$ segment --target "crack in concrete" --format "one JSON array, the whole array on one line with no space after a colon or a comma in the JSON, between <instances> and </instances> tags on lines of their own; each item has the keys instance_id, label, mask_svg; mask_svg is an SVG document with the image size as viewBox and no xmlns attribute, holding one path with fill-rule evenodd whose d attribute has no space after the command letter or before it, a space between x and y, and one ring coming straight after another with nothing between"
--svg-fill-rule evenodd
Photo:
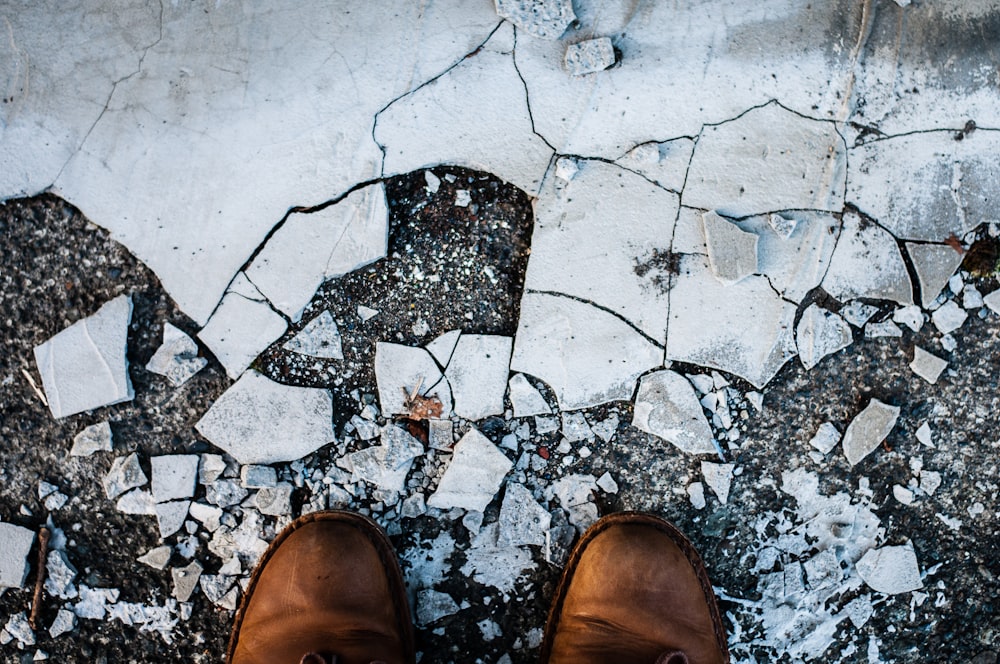
<instances>
[{"instance_id":1,"label":"crack in concrete","mask_svg":"<svg viewBox=\"0 0 1000 664\"><path fill-rule=\"evenodd\" d=\"M524 89L526 107L533 134L537 136L551 150L555 153L556 149L542 134L537 131L531 105L530 95L527 83L518 66L516 55L517 51L518 29L513 27L514 43L511 53L511 61Z\"/></svg>"},{"instance_id":2,"label":"crack in concrete","mask_svg":"<svg viewBox=\"0 0 1000 664\"><path fill-rule=\"evenodd\" d=\"M538 294L564 298L572 300L589 305L597 309L613 316L625 324L657 348L661 350L665 350L665 345L654 339L626 318L619 313L605 306L584 298L560 292L534 289L525 289L524 294Z\"/></svg>"}]
</instances>

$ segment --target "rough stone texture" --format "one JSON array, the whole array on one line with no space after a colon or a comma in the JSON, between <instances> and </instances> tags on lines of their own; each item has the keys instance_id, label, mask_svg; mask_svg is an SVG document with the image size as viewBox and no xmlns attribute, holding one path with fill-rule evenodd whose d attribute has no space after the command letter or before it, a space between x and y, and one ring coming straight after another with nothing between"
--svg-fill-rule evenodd
<instances>
[{"instance_id":1,"label":"rough stone texture","mask_svg":"<svg viewBox=\"0 0 1000 664\"><path fill-rule=\"evenodd\" d=\"M900 411L900 407L888 405L876 399L872 399L868 406L855 417L848 426L843 437L843 449L848 462L853 466L861 461L885 440L896 424Z\"/></svg>"},{"instance_id":2,"label":"rough stone texture","mask_svg":"<svg viewBox=\"0 0 1000 664\"><path fill-rule=\"evenodd\" d=\"M850 345L853 341L853 335L847 322L838 315L812 304L802 313L796 331L796 341L799 357L805 369L811 369L825 357Z\"/></svg>"},{"instance_id":3,"label":"rough stone texture","mask_svg":"<svg viewBox=\"0 0 1000 664\"><path fill-rule=\"evenodd\" d=\"M167 455L151 457L150 462L152 473L151 491L153 499L157 503L175 499L190 498L194 495L195 487L198 471L199 459L198 455Z\"/></svg>"},{"instance_id":4,"label":"rough stone texture","mask_svg":"<svg viewBox=\"0 0 1000 664\"><path fill-rule=\"evenodd\" d=\"M460 508L473 511L483 511L493 499L502 481L513 465L505 455L476 429L471 430L455 444L453 456L436 490L427 500L427 506L441 509Z\"/></svg>"},{"instance_id":5,"label":"rough stone texture","mask_svg":"<svg viewBox=\"0 0 1000 664\"><path fill-rule=\"evenodd\" d=\"M717 448L710 428L691 384L682 376L671 370L662 370L642 376L636 396L632 425L671 443L684 452L695 454L715 452Z\"/></svg>"},{"instance_id":6,"label":"rough stone texture","mask_svg":"<svg viewBox=\"0 0 1000 664\"><path fill-rule=\"evenodd\" d=\"M35 360L43 385L50 410L55 418L60 418L104 406L131 400L134 396L126 356L127 329L132 316L132 303L130 297L122 295L106 303L92 315L74 323L34 349Z\"/></svg>"},{"instance_id":7,"label":"rough stone texture","mask_svg":"<svg viewBox=\"0 0 1000 664\"><path fill-rule=\"evenodd\" d=\"M195 374L206 366L208 362L206 358L198 357L198 345L182 331L169 323L165 323L163 327L163 342L146 366L147 370L167 377L171 384L176 387L182 385Z\"/></svg>"},{"instance_id":8,"label":"rough stone texture","mask_svg":"<svg viewBox=\"0 0 1000 664\"><path fill-rule=\"evenodd\" d=\"M34 541L35 533L23 527L8 523L0 522L0 588L22 588L27 577L29 566L27 558Z\"/></svg>"},{"instance_id":9,"label":"rough stone texture","mask_svg":"<svg viewBox=\"0 0 1000 664\"><path fill-rule=\"evenodd\" d=\"M197 423L196 429L210 441L230 454L242 464L259 463L265 464L298 459L335 440L332 422L332 407L328 390L280 385L254 371L249 371L218 399Z\"/></svg>"},{"instance_id":10,"label":"rough stone texture","mask_svg":"<svg viewBox=\"0 0 1000 664\"><path fill-rule=\"evenodd\" d=\"M921 305L926 308L933 303L958 268L962 261L962 255L953 248L947 245L906 243L906 250L910 257L919 281L921 298Z\"/></svg>"},{"instance_id":11,"label":"rough stone texture","mask_svg":"<svg viewBox=\"0 0 1000 664\"><path fill-rule=\"evenodd\" d=\"M70 456L87 456L100 451L113 451L112 431L109 423L105 421L84 428L73 438L73 445L70 450Z\"/></svg>"},{"instance_id":12,"label":"rough stone texture","mask_svg":"<svg viewBox=\"0 0 1000 664\"><path fill-rule=\"evenodd\" d=\"M564 58L564 66L569 73L577 76L599 72L609 68L617 62L614 47L610 39L606 37L603 37L584 41L567 46Z\"/></svg>"},{"instance_id":13,"label":"rough stone texture","mask_svg":"<svg viewBox=\"0 0 1000 664\"><path fill-rule=\"evenodd\" d=\"M570 24L576 19L571 0L494 0L497 14L508 20L520 29L531 35L545 39L555 40L559 38Z\"/></svg>"},{"instance_id":14,"label":"rough stone texture","mask_svg":"<svg viewBox=\"0 0 1000 664\"><path fill-rule=\"evenodd\" d=\"M498 547L529 545L545 546L551 520L551 516L534 498L530 490L521 484L509 482L506 487L499 515Z\"/></svg>"},{"instance_id":15,"label":"rough stone texture","mask_svg":"<svg viewBox=\"0 0 1000 664\"><path fill-rule=\"evenodd\" d=\"M138 454L133 453L123 457L115 457L110 469L104 477L102 482L107 498L112 500L130 489L141 486L147 483L148 479L140 466Z\"/></svg>"},{"instance_id":16,"label":"rough stone texture","mask_svg":"<svg viewBox=\"0 0 1000 664\"><path fill-rule=\"evenodd\" d=\"M462 335L458 340L445 371L445 378L451 387L455 414L471 421L475 421L491 415L503 414L504 408L504 399L509 371L512 343L512 338L489 335Z\"/></svg>"},{"instance_id":17,"label":"rough stone texture","mask_svg":"<svg viewBox=\"0 0 1000 664\"><path fill-rule=\"evenodd\" d=\"M745 232L733 223L725 219L715 212L706 212L702 216L706 247L710 265L716 278L725 285L736 283L758 271L758 260L757 253L758 239L755 234Z\"/></svg>"},{"instance_id":18,"label":"rough stone texture","mask_svg":"<svg viewBox=\"0 0 1000 664\"><path fill-rule=\"evenodd\" d=\"M901 546L886 546L868 551L857 563L858 572L868 586L877 591L891 595L917 590L923 587L918 561L911 542Z\"/></svg>"}]
</instances>

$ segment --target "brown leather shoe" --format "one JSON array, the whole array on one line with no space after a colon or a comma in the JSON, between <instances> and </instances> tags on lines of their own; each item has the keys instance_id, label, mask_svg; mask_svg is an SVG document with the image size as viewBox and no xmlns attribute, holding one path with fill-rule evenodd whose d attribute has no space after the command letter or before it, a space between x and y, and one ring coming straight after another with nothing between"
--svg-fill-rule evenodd
<instances>
[{"instance_id":1,"label":"brown leather shoe","mask_svg":"<svg viewBox=\"0 0 1000 664\"><path fill-rule=\"evenodd\" d=\"M604 517L587 530L570 555L549 614L541 656L541 664L648 664L661 663L722 664L730 662L725 633L714 594L703 564L690 542L672 524L651 515L625 512Z\"/></svg>"},{"instance_id":2,"label":"brown leather shoe","mask_svg":"<svg viewBox=\"0 0 1000 664\"><path fill-rule=\"evenodd\" d=\"M254 573L237 612L226 658L232 664L295 664L326 661L341 664L357 664L381 661L391 664L413 664L415 660L413 629L401 573L392 546L380 528L373 521L352 512L327 511L305 515L288 526L268 548Z\"/></svg>"}]
</instances>

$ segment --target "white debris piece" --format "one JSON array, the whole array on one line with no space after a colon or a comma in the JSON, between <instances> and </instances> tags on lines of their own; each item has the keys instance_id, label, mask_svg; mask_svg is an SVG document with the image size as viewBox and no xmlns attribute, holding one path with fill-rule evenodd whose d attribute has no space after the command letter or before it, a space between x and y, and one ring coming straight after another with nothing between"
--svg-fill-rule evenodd
<instances>
[{"instance_id":1,"label":"white debris piece","mask_svg":"<svg viewBox=\"0 0 1000 664\"><path fill-rule=\"evenodd\" d=\"M721 504L727 504L731 483L733 478L734 464L715 463L703 461L701 464L701 469L705 482L717 496Z\"/></svg>"},{"instance_id":2,"label":"white debris piece","mask_svg":"<svg viewBox=\"0 0 1000 664\"><path fill-rule=\"evenodd\" d=\"M189 512L190 516L202 524L208 532L213 532L220 527L223 511L220 507L199 502L192 502L189 508Z\"/></svg>"},{"instance_id":3,"label":"white debris piece","mask_svg":"<svg viewBox=\"0 0 1000 664\"><path fill-rule=\"evenodd\" d=\"M0 590L7 588L22 588L28 573L29 566L27 558L34 541L35 534L32 530L8 523L0 522Z\"/></svg>"},{"instance_id":4,"label":"white debris piece","mask_svg":"<svg viewBox=\"0 0 1000 664\"><path fill-rule=\"evenodd\" d=\"M914 501L914 492L911 490L898 484L894 484L892 488L892 492L895 499L899 502L905 505L911 505Z\"/></svg>"},{"instance_id":5,"label":"white debris piece","mask_svg":"<svg viewBox=\"0 0 1000 664\"><path fill-rule=\"evenodd\" d=\"M454 428L453 424L450 420L434 419L428 419L428 443L431 448L450 452L454 444Z\"/></svg>"},{"instance_id":6,"label":"white debris piece","mask_svg":"<svg viewBox=\"0 0 1000 664\"><path fill-rule=\"evenodd\" d=\"M242 487L238 481L233 479L220 479L206 485L206 501L219 507L225 508L239 503L248 496L248 491Z\"/></svg>"},{"instance_id":7,"label":"white debris piece","mask_svg":"<svg viewBox=\"0 0 1000 664\"><path fill-rule=\"evenodd\" d=\"M616 63L616 57L613 45L610 38L606 37L587 40L567 46L564 58L564 65L568 73L577 76L599 72L609 68Z\"/></svg>"},{"instance_id":8,"label":"white debris piece","mask_svg":"<svg viewBox=\"0 0 1000 664\"><path fill-rule=\"evenodd\" d=\"M897 323L905 325L913 331L918 332L922 328L924 321L924 314L919 305L910 305L898 309L894 312L892 320Z\"/></svg>"},{"instance_id":9,"label":"white debris piece","mask_svg":"<svg viewBox=\"0 0 1000 664\"><path fill-rule=\"evenodd\" d=\"M163 545L150 550L136 560L154 569L161 570L165 569L169 563L173 551L169 545Z\"/></svg>"},{"instance_id":10,"label":"white debris piece","mask_svg":"<svg viewBox=\"0 0 1000 664\"><path fill-rule=\"evenodd\" d=\"M379 314L378 310L368 307L364 305L357 305L357 313L362 322L366 322Z\"/></svg>"},{"instance_id":11,"label":"white debris piece","mask_svg":"<svg viewBox=\"0 0 1000 664\"><path fill-rule=\"evenodd\" d=\"M700 482L692 482L686 489L690 501L693 507L699 510L704 508L707 504L704 489L704 485Z\"/></svg>"},{"instance_id":12,"label":"white debris piece","mask_svg":"<svg viewBox=\"0 0 1000 664\"><path fill-rule=\"evenodd\" d=\"M452 615L458 612L460 608L450 595L431 589L419 590L416 597L416 624L421 627L430 625L444 617Z\"/></svg>"},{"instance_id":13,"label":"white debris piece","mask_svg":"<svg viewBox=\"0 0 1000 664\"><path fill-rule=\"evenodd\" d=\"M415 518L426 513L427 509L425 499L423 493L415 493L403 500L400 510L401 516L407 518Z\"/></svg>"},{"instance_id":14,"label":"white debris piece","mask_svg":"<svg viewBox=\"0 0 1000 664\"><path fill-rule=\"evenodd\" d=\"M932 304L955 273L963 260L963 256L949 245L906 243L906 249L911 259L919 281L921 294L921 305L926 308Z\"/></svg>"},{"instance_id":15,"label":"white debris piece","mask_svg":"<svg viewBox=\"0 0 1000 664\"><path fill-rule=\"evenodd\" d=\"M561 416L561 432L565 440L571 443L586 440L593 439L594 435L583 413L581 412L564 412Z\"/></svg>"},{"instance_id":16,"label":"white debris piece","mask_svg":"<svg viewBox=\"0 0 1000 664\"><path fill-rule=\"evenodd\" d=\"M286 482L281 482L273 487L264 487L259 489L256 495L255 502L257 509L263 514L275 516L283 516L291 513L291 496L295 486Z\"/></svg>"},{"instance_id":17,"label":"white debris piece","mask_svg":"<svg viewBox=\"0 0 1000 664\"><path fill-rule=\"evenodd\" d=\"M137 452L127 456L115 458L109 471L101 481L108 499L112 500L126 491L146 484L148 480L140 465Z\"/></svg>"},{"instance_id":18,"label":"white debris piece","mask_svg":"<svg viewBox=\"0 0 1000 664\"><path fill-rule=\"evenodd\" d=\"M975 286L970 285L963 290L962 297L962 307L967 310L980 308L985 304L983 296Z\"/></svg>"},{"instance_id":19,"label":"white debris piece","mask_svg":"<svg viewBox=\"0 0 1000 664\"><path fill-rule=\"evenodd\" d=\"M121 512L126 514L155 516L155 502L150 491L142 489L134 489L121 495L116 502L116 509Z\"/></svg>"},{"instance_id":20,"label":"white debris piece","mask_svg":"<svg viewBox=\"0 0 1000 664\"><path fill-rule=\"evenodd\" d=\"M856 629L861 629L868 621L874 613L874 609L869 595L863 595L852 600L844 607L843 611L848 617Z\"/></svg>"},{"instance_id":21,"label":"white debris piece","mask_svg":"<svg viewBox=\"0 0 1000 664\"><path fill-rule=\"evenodd\" d=\"M476 421L491 415L502 414L504 410L504 395L508 379L512 344L512 338L503 336L463 334L458 340L445 371L445 377L451 387L455 414L471 421Z\"/></svg>"},{"instance_id":22,"label":"white debris piece","mask_svg":"<svg viewBox=\"0 0 1000 664\"><path fill-rule=\"evenodd\" d=\"M641 430L659 437L673 444L681 450L692 454L713 453L717 451L711 430L692 386L683 376L669 369L664 369L642 377L636 397L632 424Z\"/></svg>"},{"instance_id":23,"label":"white debris piece","mask_svg":"<svg viewBox=\"0 0 1000 664\"><path fill-rule=\"evenodd\" d=\"M879 309L876 307L856 300L851 302L842 308L838 314L854 327L862 327L871 317L877 313Z\"/></svg>"},{"instance_id":24,"label":"white debris piece","mask_svg":"<svg viewBox=\"0 0 1000 664\"><path fill-rule=\"evenodd\" d=\"M997 314L1000 314L1000 290L996 290L984 296L984 304L992 311Z\"/></svg>"},{"instance_id":25,"label":"white debris piece","mask_svg":"<svg viewBox=\"0 0 1000 664\"><path fill-rule=\"evenodd\" d=\"M156 516L161 539L164 539L179 531L183 525L188 513L190 501L185 500L159 503L155 507Z\"/></svg>"},{"instance_id":26,"label":"white debris piece","mask_svg":"<svg viewBox=\"0 0 1000 664\"><path fill-rule=\"evenodd\" d=\"M508 382L508 396L512 405L514 417L518 418L551 413L551 409L538 389L533 386L522 373L515 373Z\"/></svg>"},{"instance_id":27,"label":"white debris piece","mask_svg":"<svg viewBox=\"0 0 1000 664\"><path fill-rule=\"evenodd\" d=\"M381 409L387 415L408 414L406 403L408 397L416 390L420 396L437 397L442 403L443 407L442 416L448 416L452 410L452 395L450 387L437 364L429 352L422 348L418 348L392 343L378 342L376 346L375 371Z\"/></svg>"},{"instance_id":28,"label":"white debris piece","mask_svg":"<svg viewBox=\"0 0 1000 664\"><path fill-rule=\"evenodd\" d=\"M222 455L207 453L202 453L200 457L199 473L198 480L200 484L210 484L219 478L226 469L226 463Z\"/></svg>"},{"instance_id":29,"label":"white debris piece","mask_svg":"<svg viewBox=\"0 0 1000 664\"><path fill-rule=\"evenodd\" d=\"M915 373L929 383L934 384L947 366L948 362L915 345L914 350L914 357L909 366Z\"/></svg>"},{"instance_id":30,"label":"white debris piece","mask_svg":"<svg viewBox=\"0 0 1000 664\"><path fill-rule=\"evenodd\" d=\"M31 646L36 643L34 632L29 623L26 613L24 611L11 615L4 627L3 631L18 642L19 647Z\"/></svg>"},{"instance_id":31,"label":"white debris piece","mask_svg":"<svg viewBox=\"0 0 1000 664\"><path fill-rule=\"evenodd\" d=\"M110 425L106 420L85 428L76 435L70 452L70 456L88 456L99 451L113 451L112 432Z\"/></svg>"},{"instance_id":32,"label":"white debris piece","mask_svg":"<svg viewBox=\"0 0 1000 664\"><path fill-rule=\"evenodd\" d=\"M534 498L530 490L520 483L511 482L507 484L499 516L498 547L530 545L544 546L551 521L551 516Z\"/></svg>"},{"instance_id":33,"label":"white debris piece","mask_svg":"<svg viewBox=\"0 0 1000 664\"><path fill-rule=\"evenodd\" d=\"M790 238L795 231L798 223L796 219L787 217L777 213L772 213L768 215L768 223L778 236L786 240Z\"/></svg>"},{"instance_id":34,"label":"white debris piece","mask_svg":"<svg viewBox=\"0 0 1000 664\"><path fill-rule=\"evenodd\" d=\"M126 354L128 326L131 320L132 304L130 296L122 295L103 305L96 313L71 325L34 349L34 355L51 413L57 419L85 411L130 400L135 396L129 377Z\"/></svg>"},{"instance_id":35,"label":"white debris piece","mask_svg":"<svg viewBox=\"0 0 1000 664\"><path fill-rule=\"evenodd\" d=\"M59 609L49 628L49 634L52 639L56 638L75 629L76 625L76 616L72 611L65 609Z\"/></svg>"},{"instance_id":36,"label":"white debris piece","mask_svg":"<svg viewBox=\"0 0 1000 664\"><path fill-rule=\"evenodd\" d=\"M902 337L902 331L891 319L876 323L869 323L865 328L865 338L883 338L885 337L896 338Z\"/></svg>"},{"instance_id":37,"label":"white debris piece","mask_svg":"<svg viewBox=\"0 0 1000 664\"><path fill-rule=\"evenodd\" d=\"M932 320L936 328L943 334L948 334L960 328L966 320L968 315L959 305L952 300L949 300L931 314Z\"/></svg>"},{"instance_id":38,"label":"white debris piece","mask_svg":"<svg viewBox=\"0 0 1000 664\"><path fill-rule=\"evenodd\" d=\"M424 453L423 444L400 427L390 424L382 430L380 445L365 448L347 456L353 467L352 481L365 480L384 490L398 493L404 491L406 478L415 458Z\"/></svg>"},{"instance_id":39,"label":"white debris piece","mask_svg":"<svg viewBox=\"0 0 1000 664\"><path fill-rule=\"evenodd\" d=\"M426 184L425 187L430 194L436 194L440 187L441 181L431 170L424 170L424 176Z\"/></svg>"},{"instance_id":40,"label":"white debris piece","mask_svg":"<svg viewBox=\"0 0 1000 664\"><path fill-rule=\"evenodd\" d=\"M928 447L934 447L931 428L927 422L923 422L918 428L915 434L916 437L919 442Z\"/></svg>"},{"instance_id":41,"label":"white debris piece","mask_svg":"<svg viewBox=\"0 0 1000 664\"><path fill-rule=\"evenodd\" d=\"M286 350L313 357L339 360L343 360L342 339L338 326L331 313L327 309L308 323L291 339L282 346Z\"/></svg>"},{"instance_id":42,"label":"white debris piece","mask_svg":"<svg viewBox=\"0 0 1000 664\"><path fill-rule=\"evenodd\" d=\"M234 610L236 607L234 602L231 606L229 600L229 591L233 588L235 581L233 577L222 574L212 575L202 574L199 579L199 585L204 595L214 604L228 610ZM234 594L231 598L235 598Z\"/></svg>"},{"instance_id":43,"label":"white debris piece","mask_svg":"<svg viewBox=\"0 0 1000 664\"><path fill-rule=\"evenodd\" d=\"M46 562L46 578L44 587L50 596L65 599L71 599L78 596L77 588L73 583L77 575L77 570L69 561L64 551L58 550L48 550Z\"/></svg>"},{"instance_id":44,"label":"white debris piece","mask_svg":"<svg viewBox=\"0 0 1000 664\"><path fill-rule=\"evenodd\" d=\"M908 542L903 546L888 546L869 550L856 564L857 571L866 584L874 590L891 595L917 590L923 587L919 566L912 544Z\"/></svg>"},{"instance_id":45,"label":"white debris piece","mask_svg":"<svg viewBox=\"0 0 1000 664\"><path fill-rule=\"evenodd\" d=\"M455 196L454 205L457 207L468 207L472 202L471 196L469 190L463 189L459 189L455 191Z\"/></svg>"},{"instance_id":46,"label":"white debris piece","mask_svg":"<svg viewBox=\"0 0 1000 664\"><path fill-rule=\"evenodd\" d=\"M546 488L546 497L551 501L553 497L558 498L560 504L569 514L569 521L581 533L598 519L598 511L593 499L598 487L594 478L590 475L574 474L561 478Z\"/></svg>"},{"instance_id":47,"label":"white debris piece","mask_svg":"<svg viewBox=\"0 0 1000 664\"><path fill-rule=\"evenodd\" d=\"M224 367L228 376L234 380L240 377L261 352L285 333L287 326L284 318L274 311L241 272L205 326L198 332L198 337L209 349ZM248 292L255 297L249 297L242 292Z\"/></svg>"},{"instance_id":48,"label":"white debris piece","mask_svg":"<svg viewBox=\"0 0 1000 664\"><path fill-rule=\"evenodd\" d=\"M254 371L248 371L218 399L196 425L196 429L211 442L233 456L242 464L267 464L298 459L335 440L333 425L332 401L329 390L288 386L277 383Z\"/></svg>"},{"instance_id":49,"label":"white debris piece","mask_svg":"<svg viewBox=\"0 0 1000 664\"><path fill-rule=\"evenodd\" d=\"M702 214L704 232L710 267L715 277L725 285L736 283L748 276L757 272L758 266L757 248L758 244L758 235L741 230L738 226L713 211Z\"/></svg>"},{"instance_id":50,"label":"white debris piece","mask_svg":"<svg viewBox=\"0 0 1000 664\"><path fill-rule=\"evenodd\" d=\"M841 439L841 434L831 422L823 422L809 442L811 446L818 450L823 454L827 454L834 449Z\"/></svg>"},{"instance_id":51,"label":"white debris piece","mask_svg":"<svg viewBox=\"0 0 1000 664\"><path fill-rule=\"evenodd\" d=\"M158 503L176 499L191 498L194 494L199 464L199 456L195 454L188 455L167 455L150 457L152 476L151 490L153 500Z\"/></svg>"},{"instance_id":52,"label":"white debris piece","mask_svg":"<svg viewBox=\"0 0 1000 664\"><path fill-rule=\"evenodd\" d=\"M822 284L825 291L838 300L845 301L861 298L890 300L905 306L913 304L911 280L895 238L879 226L865 222L852 210L844 214L842 230L827 273Z\"/></svg>"},{"instance_id":53,"label":"white debris piece","mask_svg":"<svg viewBox=\"0 0 1000 664\"><path fill-rule=\"evenodd\" d=\"M107 615L108 605L116 603L120 595L120 590L112 588L92 588L81 584L79 588L79 601L71 607L78 618L101 620Z\"/></svg>"},{"instance_id":54,"label":"white debris piece","mask_svg":"<svg viewBox=\"0 0 1000 664\"><path fill-rule=\"evenodd\" d=\"M206 358L198 356L198 346L188 335L173 325L166 322L163 329L163 341L146 366L146 370L166 377L173 386L178 387L183 384L206 366L208 362Z\"/></svg>"},{"instance_id":55,"label":"white debris piece","mask_svg":"<svg viewBox=\"0 0 1000 664\"><path fill-rule=\"evenodd\" d=\"M257 465L243 465L240 470L240 477L241 483L244 488L253 489L276 486L277 480L277 474L275 469L269 466Z\"/></svg>"},{"instance_id":56,"label":"white debris piece","mask_svg":"<svg viewBox=\"0 0 1000 664\"><path fill-rule=\"evenodd\" d=\"M942 481L940 472L923 470L920 474L919 489L929 495L933 495L940 486Z\"/></svg>"},{"instance_id":57,"label":"white debris piece","mask_svg":"<svg viewBox=\"0 0 1000 664\"><path fill-rule=\"evenodd\" d=\"M506 599L518 586L518 581L526 571L534 568L530 550L525 547L502 547L497 544L499 523L492 523L484 527L474 538L470 547L466 552L466 564L460 568L461 573L481 584L496 587Z\"/></svg>"},{"instance_id":58,"label":"white debris piece","mask_svg":"<svg viewBox=\"0 0 1000 664\"><path fill-rule=\"evenodd\" d=\"M595 481L598 487L607 493L614 494L618 493L619 487L608 471L603 474Z\"/></svg>"},{"instance_id":59,"label":"white debris piece","mask_svg":"<svg viewBox=\"0 0 1000 664\"><path fill-rule=\"evenodd\" d=\"M447 367L461 335L461 330L451 330L440 335L425 345L425 349L431 354L441 367Z\"/></svg>"},{"instance_id":60,"label":"white debris piece","mask_svg":"<svg viewBox=\"0 0 1000 664\"><path fill-rule=\"evenodd\" d=\"M571 0L495 0L496 11L499 16L511 22L518 28L531 35L545 39L554 40L558 39L572 22L576 19Z\"/></svg>"},{"instance_id":61,"label":"white debris piece","mask_svg":"<svg viewBox=\"0 0 1000 664\"><path fill-rule=\"evenodd\" d=\"M900 412L900 407L888 405L878 400L873 398L865 409L855 417L847 428L843 437L843 447L845 455L850 464L854 466L875 449L889 434L896 423Z\"/></svg>"},{"instance_id":62,"label":"white debris piece","mask_svg":"<svg viewBox=\"0 0 1000 664\"><path fill-rule=\"evenodd\" d=\"M799 357L804 367L808 370L814 367L825 357L850 345L853 340L852 332L847 322L840 316L824 309L812 303L802 314L796 332L796 339Z\"/></svg>"},{"instance_id":63,"label":"white debris piece","mask_svg":"<svg viewBox=\"0 0 1000 664\"><path fill-rule=\"evenodd\" d=\"M185 602L189 600L197 585L203 569L202 565L198 561L194 561L183 568L172 568L171 573L173 581L173 597L181 602Z\"/></svg>"},{"instance_id":64,"label":"white debris piece","mask_svg":"<svg viewBox=\"0 0 1000 664\"><path fill-rule=\"evenodd\" d=\"M436 491L427 501L429 507L444 509L458 507L472 511L483 511L490 503L513 464L503 453L475 428L471 428L455 445L452 459L444 473Z\"/></svg>"}]
</instances>

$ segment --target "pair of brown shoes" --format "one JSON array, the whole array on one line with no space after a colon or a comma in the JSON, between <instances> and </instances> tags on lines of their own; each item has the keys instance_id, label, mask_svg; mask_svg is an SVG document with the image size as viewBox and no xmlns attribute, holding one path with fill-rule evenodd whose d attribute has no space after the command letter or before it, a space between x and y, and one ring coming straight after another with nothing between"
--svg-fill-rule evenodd
<instances>
[{"instance_id":1,"label":"pair of brown shoes","mask_svg":"<svg viewBox=\"0 0 1000 664\"><path fill-rule=\"evenodd\" d=\"M253 576L238 610L226 658L232 664L367 664L371 662L414 664L415 656L413 630L401 573L389 540L375 523L360 515L340 510L305 515L286 528L267 550ZM541 663L606 664L644 663L649 664L713 664L729 662L725 635L715 598L702 561L688 540L671 524L647 514L621 513L602 518L584 534L569 558L548 618L541 655Z\"/></svg>"}]
</instances>

